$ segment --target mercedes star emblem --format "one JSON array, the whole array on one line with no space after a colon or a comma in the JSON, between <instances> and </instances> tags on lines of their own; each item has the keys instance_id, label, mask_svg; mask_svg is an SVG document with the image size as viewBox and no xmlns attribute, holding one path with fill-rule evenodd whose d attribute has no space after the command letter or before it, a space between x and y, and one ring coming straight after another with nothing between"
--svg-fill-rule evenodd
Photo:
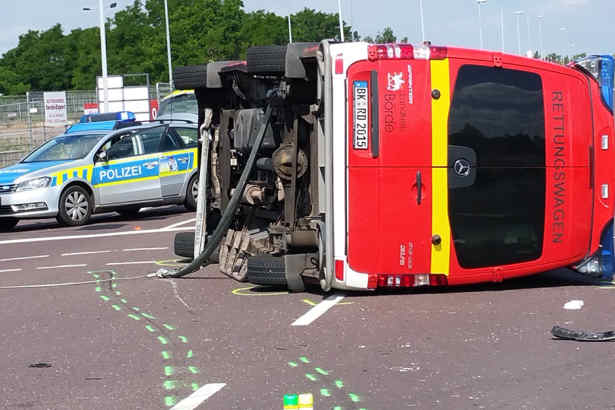
<instances>
[{"instance_id":1,"label":"mercedes star emblem","mask_svg":"<svg viewBox=\"0 0 615 410\"><path fill-rule=\"evenodd\" d=\"M456 174L462 177L465 177L469 175L471 171L471 165L469 161L463 158L462 158L455 160L454 166L454 170Z\"/></svg>"}]
</instances>

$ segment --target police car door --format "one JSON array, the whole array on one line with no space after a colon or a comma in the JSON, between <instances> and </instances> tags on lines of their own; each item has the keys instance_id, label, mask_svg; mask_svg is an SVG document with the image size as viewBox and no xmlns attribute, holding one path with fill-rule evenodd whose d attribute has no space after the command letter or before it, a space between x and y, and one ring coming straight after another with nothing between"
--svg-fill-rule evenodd
<instances>
[{"instance_id":1,"label":"police car door","mask_svg":"<svg viewBox=\"0 0 615 410\"><path fill-rule=\"evenodd\" d=\"M101 148L107 153L104 162L97 162L94 168L93 185L98 191L101 205L121 204L157 200L161 197L160 188L158 160L158 149L162 133L164 133L165 127L158 127L138 132L131 132L115 136Z\"/></svg>"},{"instance_id":2,"label":"police car door","mask_svg":"<svg viewBox=\"0 0 615 410\"><path fill-rule=\"evenodd\" d=\"M187 179L190 175L192 170L196 168L197 164L196 160L198 133L196 127L185 127L170 127L168 133L162 137L160 160L160 175L161 189L163 198L168 199L181 196L183 187L186 186Z\"/></svg>"}]
</instances>

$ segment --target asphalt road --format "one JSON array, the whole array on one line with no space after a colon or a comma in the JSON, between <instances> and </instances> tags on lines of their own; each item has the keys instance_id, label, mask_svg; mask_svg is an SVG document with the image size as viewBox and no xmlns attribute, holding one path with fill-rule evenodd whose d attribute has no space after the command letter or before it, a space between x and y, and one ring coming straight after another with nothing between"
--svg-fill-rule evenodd
<instances>
[{"instance_id":1,"label":"asphalt road","mask_svg":"<svg viewBox=\"0 0 615 410\"><path fill-rule=\"evenodd\" d=\"M565 269L499 284L414 291L324 295L316 289L294 295L278 289L256 288L228 279L211 266L182 279L154 279L146 276L162 267L177 265L171 244L176 230L192 228L193 213L183 212L179 206L148 210L137 219L126 219L113 214L98 215L85 227L61 228L52 220L21 221L14 232L0 234L0 350L0 408L7 409L282 409L284 394L313 393L315 409L481 409L615 409L613 388L615 344L553 340L549 331L554 324L585 330L615 329L611 308L615 310L615 286L583 280ZM580 310L563 309L572 299L585 302ZM312 316L316 305L330 307L322 316ZM183 407L191 396L196 407ZM307 325L293 326L300 317Z\"/></svg>"}]
</instances>

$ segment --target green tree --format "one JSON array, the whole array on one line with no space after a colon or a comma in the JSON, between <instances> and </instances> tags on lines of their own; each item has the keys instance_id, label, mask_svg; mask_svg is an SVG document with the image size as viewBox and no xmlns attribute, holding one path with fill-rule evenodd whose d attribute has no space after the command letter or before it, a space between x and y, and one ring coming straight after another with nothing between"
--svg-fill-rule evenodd
<instances>
[{"instance_id":1,"label":"green tree","mask_svg":"<svg viewBox=\"0 0 615 410\"><path fill-rule=\"evenodd\" d=\"M394 43L398 40L397 39L393 32L393 31L389 26L385 27L383 31L378 33L375 39L376 44L377 43Z\"/></svg>"}]
</instances>

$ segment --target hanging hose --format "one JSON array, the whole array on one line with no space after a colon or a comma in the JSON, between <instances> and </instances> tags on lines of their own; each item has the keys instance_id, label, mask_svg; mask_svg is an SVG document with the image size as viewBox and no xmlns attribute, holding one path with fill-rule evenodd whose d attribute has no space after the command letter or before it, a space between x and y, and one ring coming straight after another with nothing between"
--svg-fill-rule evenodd
<instances>
[{"instance_id":1,"label":"hanging hose","mask_svg":"<svg viewBox=\"0 0 615 410\"><path fill-rule=\"evenodd\" d=\"M224 234L228 229L232 221L234 215L238 207L249 176L256 162L256 156L262 144L266 130L270 120L272 108L268 105L265 112L264 121L260 128L245 167L242 173L236 188L214 232L205 245L204 251L188 265L176 272L159 272L156 276L164 278L175 278L182 277L200 269L200 267L209 264L209 258L221 240Z\"/></svg>"}]
</instances>

